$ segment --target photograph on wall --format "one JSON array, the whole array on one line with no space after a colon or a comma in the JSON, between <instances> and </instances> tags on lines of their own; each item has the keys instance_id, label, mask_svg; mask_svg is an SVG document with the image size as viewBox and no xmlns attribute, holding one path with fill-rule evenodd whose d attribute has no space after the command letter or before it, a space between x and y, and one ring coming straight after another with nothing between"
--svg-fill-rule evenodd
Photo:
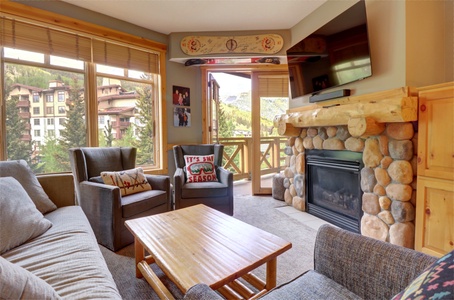
<instances>
[{"instance_id":1,"label":"photograph on wall","mask_svg":"<svg viewBox=\"0 0 454 300\"><path fill-rule=\"evenodd\" d=\"M190 106L190 88L178 86L173 86L173 105L184 106Z\"/></svg>"},{"instance_id":2,"label":"photograph on wall","mask_svg":"<svg viewBox=\"0 0 454 300\"><path fill-rule=\"evenodd\" d=\"M191 124L191 109L187 107L184 107L174 106L174 126L177 127L189 127Z\"/></svg>"}]
</instances>

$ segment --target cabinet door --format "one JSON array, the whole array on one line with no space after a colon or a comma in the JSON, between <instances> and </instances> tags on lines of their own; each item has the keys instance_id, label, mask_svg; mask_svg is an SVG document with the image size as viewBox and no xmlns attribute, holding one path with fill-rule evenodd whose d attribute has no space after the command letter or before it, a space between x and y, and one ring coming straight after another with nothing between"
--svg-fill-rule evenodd
<instances>
[{"instance_id":1,"label":"cabinet door","mask_svg":"<svg viewBox=\"0 0 454 300\"><path fill-rule=\"evenodd\" d=\"M416 222L415 249L431 255L439 257L454 249L454 185L452 181L429 178L418 176L417 187Z\"/></svg>"},{"instance_id":2,"label":"cabinet door","mask_svg":"<svg viewBox=\"0 0 454 300\"><path fill-rule=\"evenodd\" d=\"M419 121L418 144L418 176L423 176L454 180L454 87L442 88L420 92L419 99Z\"/></svg>"}]
</instances>

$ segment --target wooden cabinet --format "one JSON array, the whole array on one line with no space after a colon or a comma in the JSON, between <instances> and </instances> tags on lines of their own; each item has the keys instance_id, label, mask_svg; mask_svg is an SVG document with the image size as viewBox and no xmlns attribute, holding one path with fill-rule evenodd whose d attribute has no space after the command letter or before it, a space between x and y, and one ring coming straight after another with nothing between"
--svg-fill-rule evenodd
<instances>
[{"instance_id":1,"label":"wooden cabinet","mask_svg":"<svg viewBox=\"0 0 454 300\"><path fill-rule=\"evenodd\" d=\"M454 249L454 82L421 89L419 93L418 149L416 217L415 249L436 256L441 256Z\"/></svg>"}]
</instances>

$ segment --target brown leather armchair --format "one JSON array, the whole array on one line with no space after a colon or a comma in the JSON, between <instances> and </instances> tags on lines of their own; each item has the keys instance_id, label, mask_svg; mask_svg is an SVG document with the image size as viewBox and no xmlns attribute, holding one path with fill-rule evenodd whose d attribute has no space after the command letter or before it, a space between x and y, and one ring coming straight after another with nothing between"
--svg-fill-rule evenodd
<instances>
[{"instance_id":1,"label":"brown leather armchair","mask_svg":"<svg viewBox=\"0 0 454 300\"><path fill-rule=\"evenodd\" d=\"M176 169L174 176L174 193L175 209L182 208L198 204L204 204L232 216L234 211L233 194L233 174L222 167L223 152L224 146L220 144L206 144L204 145L178 145L173 147ZM187 175L185 169L186 166L184 156L187 155L209 155L214 153L214 162L216 174L218 181L214 182L187 182Z\"/></svg>"},{"instance_id":2,"label":"brown leather armchair","mask_svg":"<svg viewBox=\"0 0 454 300\"><path fill-rule=\"evenodd\" d=\"M122 196L119 187L105 184L100 176L102 171L120 171L134 169L137 149L130 147L83 147L83 148L70 148L70 161L75 183L76 201L82 208L88 219L99 243L113 251L117 251L127 245L131 244L134 240L133 236L125 226L124 221L131 219L147 216L171 210L171 192L169 176L157 175L144 175L153 190L143 191L138 193Z\"/></svg>"}]
</instances>

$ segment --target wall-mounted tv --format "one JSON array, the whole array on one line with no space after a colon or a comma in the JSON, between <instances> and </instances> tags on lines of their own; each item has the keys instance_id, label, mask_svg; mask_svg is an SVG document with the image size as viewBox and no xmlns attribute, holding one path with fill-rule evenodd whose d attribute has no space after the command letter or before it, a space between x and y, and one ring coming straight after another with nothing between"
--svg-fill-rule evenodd
<instances>
[{"instance_id":1,"label":"wall-mounted tv","mask_svg":"<svg viewBox=\"0 0 454 300\"><path fill-rule=\"evenodd\" d=\"M370 53L365 2L361 0L308 36L287 50L287 57L291 95L292 99L311 94L315 98L326 90L372 76L371 58ZM333 92L334 95L342 96L345 94Z\"/></svg>"}]
</instances>

